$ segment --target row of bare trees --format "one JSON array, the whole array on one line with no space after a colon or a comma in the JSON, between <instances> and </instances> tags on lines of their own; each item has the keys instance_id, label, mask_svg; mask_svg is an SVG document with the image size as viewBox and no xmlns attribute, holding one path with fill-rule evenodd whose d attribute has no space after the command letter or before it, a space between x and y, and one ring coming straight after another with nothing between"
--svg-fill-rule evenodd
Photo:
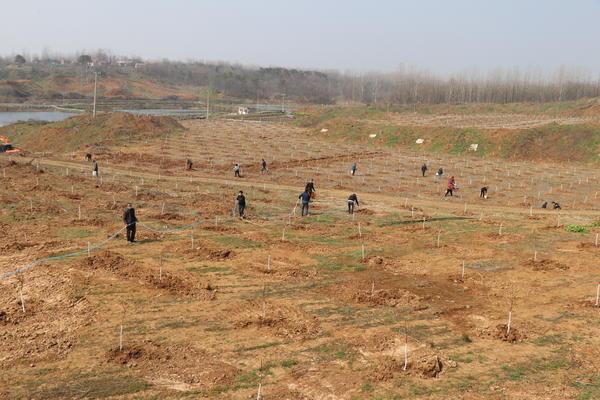
<instances>
[{"instance_id":1,"label":"row of bare trees","mask_svg":"<svg viewBox=\"0 0 600 400\"><path fill-rule=\"evenodd\" d=\"M443 77L419 70L409 69L386 73L343 73L336 71L320 71L270 67L264 68L225 63L197 62L177 62L165 60L143 63L143 68L124 72L169 84L180 84L211 88L227 96L252 100L274 100L284 95L293 101L323 104L344 103L383 104L407 104L476 103L548 102L600 97L600 76L578 69L562 68L554 74L548 74L541 71L497 70L483 75L475 72L464 73ZM57 57L47 54L42 56L14 56L0 57L0 79L9 79L8 73L2 71L7 65L31 63L38 77L69 72L67 67L62 71L55 66ZM125 73L111 63L119 58L104 50L93 53L78 53L69 57L61 56L61 60L70 59L70 65L95 62L95 67L107 74ZM44 70L45 64L53 64L52 69Z\"/></svg>"}]
</instances>

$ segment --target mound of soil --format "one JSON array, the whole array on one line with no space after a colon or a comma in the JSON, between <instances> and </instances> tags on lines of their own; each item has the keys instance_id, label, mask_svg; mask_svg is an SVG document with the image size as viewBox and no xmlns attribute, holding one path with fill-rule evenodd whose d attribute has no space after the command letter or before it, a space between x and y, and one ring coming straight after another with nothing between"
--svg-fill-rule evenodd
<instances>
[{"instance_id":1,"label":"mound of soil","mask_svg":"<svg viewBox=\"0 0 600 400\"><path fill-rule=\"evenodd\" d=\"M535 271L539 271L562 270L568 270L569 266L557 261L548 259L537 260L539 261L529 260L523 263L524 266L531 267Z\"/></svg>"},{"instance_id":2,"label":"mound of soil","mask_svg":"<svg viewBox=\"0 0 600 400\"><path fill-rule=\"evenodd\" d=\"M371 375L372 379L379 381L385 381L393 379L399 375L404 374L416 375L422 378L435 378L442 374L445 366L441 358L437 355L428 355L415 360L409 360L404 370L404 361L390 356L385 356L378 360L375 368Z\"/></svg>"},{"instance_id":3,"label":"mound of soil","mask_svg":"<svg viewBox=\"0 0 600 400\"><path fill-rule=\"evenodd\" d=\"M101 252L103 253L82 259L81 267L97 270L105 270L123 278L140 280L147 288L164 290L174 295L192 297L204 300L214 300L216 297L216 290L208 284L202 284L192 275L184 277L179 276L167 271L156 271L132 262L125 259L122 255L108 251Z\"/></svg>"},{"instance_id":4,"label":"mound of soil","mask_svg":"<svg viewBox=\"0 0 600 400\"><path fill-rule=\"evenodd\" d=\"M176 382L181 382L196 388L209 388L219 385L230 385L238 372L236 368L223 362L217 361L204 352L189 345L166 345L149 340L139 343L127 344L121 351L118 347L109 350L105 355L107 363L122 365L141 370L156 379L166 379Z\"/></svg>"},{"instance_id":5,"label":"mound of soil","mask_svg":"<svg viewBox=\"0 0 600 400\"><path fill-rule=\"evenodd\" d=\"M382 305L394 307L399 306L407 306L405 305L415 306L419 305L421 300L420 297L408 291L400 289L392 290L394 289L381 289L372 291L368 290L363 290L355 292L352 296L352 300L358 303L364 303L375 306L382 306Z\"/></svg>"},{"instance_id":6,"label":"mound of soil","mask_svg":"<svg viewBox=\"0 0 600 400\"><path fill-rule=\"evenodd\" d=\"M32 151L41 151L60 152L77 150L83 146L95 143L125 139L159 136L175 131L184 129L182 125L171 117L145 116L137 116L125 113L107 113L98 115L94 118L88 114L71 117L63 121L44 124L18 123L10 126L10 137L23 148Z\"/></svg>"},{"instance_id":7,"label":"mound of soil","mask_svg":"<svg viewBox=\"0 0 600 400\"><path fill-rule=\"evenodd\" d=\"M500 324L496 326L496 331L494 337L505 341L513 343L515 342L519 342L526 338L526 335L525 335L515 328L511 326L510 332L507 333L507 324Z\"/></svg>"},{"instance_id":8,"label":"mound of soil","mask_svg":"<svg viewBox=\"0 0 600 400\"><path fill-rule=\"evenodd\" d=\"M248 302L241 307L241 312L239 312L240 308L236 309L236 314L233 315L233 324L236 328L240 329L253 327L259 329L267 329L272 332L276 336L284 338L299 339L303 340L316 338L321 332L317 318L309 316L297 309L286 306L281 306L268 302L263 303L260 299Z\"/></svg>"},{"instance_id":9,"label":"mound of soil","mask_svg":"<svg viewBox=\"0 0 600 400\"><path fill-rule=\"evenodd\" d=\"M84 258L80 263L81 267L96 270L104 270L116 273L121 272L132 265L132 262L127 260L120 254L106 250L98 254ZM125 272L126 276L127 272Z\"/></svg>"}]
</instances>

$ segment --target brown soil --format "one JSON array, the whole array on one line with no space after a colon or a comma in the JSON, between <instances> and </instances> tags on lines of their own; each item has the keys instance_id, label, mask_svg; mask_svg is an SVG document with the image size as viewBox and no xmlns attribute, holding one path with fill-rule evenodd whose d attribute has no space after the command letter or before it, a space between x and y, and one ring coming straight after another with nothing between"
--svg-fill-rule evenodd
<instances>
[{"instance_id":1,"label":"brown soil","mask_svg":"<svg viewBox=\"0 0 600 400\"><path fill-rule=\"evenodd\" d=\"M524 266L532 268L535 271L539 271L562 270L568 270L569 266L557 261L548 259L542 259L537 261L529 260L521 264Z\"/></svg>"},{"instance_id":2,"label":"brown soil","mask_svg":"<svg viewBox=\"0 0 600 400\"><path fill-rule=\"evenodd\" d=\"M284 306L268 301L254 300L241 305L239 309L231 310L236 313L232 317L233 324L238 329L243 329L252 328L260 330L266 329L276 336L284 338L297 339L303 340L316 338L321 332L317 319L309 316L299 310L292 307Z\"/></svg>"},{"instance_id":3,"label":"brown soil","mask_svg":"<svg viewBox=\"0 0 600 400\"><path fill-rule=\"evenodd\" d=\"M199 389L209 389L219 385L230 385L239 371L231 365L217 361L205 352L198 350L190 345L183 345L177 344L169 345L150 340L145 341L124 345L122 351L117 347L108 351L105 356L108 363L126 366L136 370L140 370L156 379L165 379L173 383L180 382Z\"/></svg>"}]
</instances>

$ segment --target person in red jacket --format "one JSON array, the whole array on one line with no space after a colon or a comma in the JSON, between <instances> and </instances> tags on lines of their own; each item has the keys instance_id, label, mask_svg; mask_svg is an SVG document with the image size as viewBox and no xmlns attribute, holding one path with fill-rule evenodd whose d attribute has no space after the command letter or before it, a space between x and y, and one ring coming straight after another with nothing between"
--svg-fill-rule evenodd
<instances>
[{"instance_id":1,"label":"person in red jacket","mask_svg":"<svg viewBox=\"0 0 600 400\"><path fill-rule=\"evenodd\" d=\"M453 191L455 188L455 178L452 176L448 181L447 190L445 194L445 197L449 195L452 196L453 196Z\"/></svg>"}]
</instances>

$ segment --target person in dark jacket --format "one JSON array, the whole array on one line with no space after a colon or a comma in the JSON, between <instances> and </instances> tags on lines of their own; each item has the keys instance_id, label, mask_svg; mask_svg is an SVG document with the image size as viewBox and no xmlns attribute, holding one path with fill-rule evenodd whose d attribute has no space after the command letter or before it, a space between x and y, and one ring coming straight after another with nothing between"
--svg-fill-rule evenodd
<instances>
[{"instance_id":1,"label":"person in dark jacket","mask_svg":"<svg viewBox=\"0 0 600 400\"><path fill-rule=\"evenodd\" d=\"M357 164L355 163L353 163L351 167L351 175L354 176L355 176L355 174L357 170Z\"/></svg>"},{"instance_id":2,"label":"person in dark jacket","mask_svg":"<svg viewBox=\"0 0 600 400\"><path fill-rule=\"evenodd\" d=\"M559 203L552 201L553 210L554 209L561 209L561 207Z\"/></svg>"},{"instance_id":3,"label":"person in dark jacket","mask_svg":"<svg viewBox=\"0 0 600 400\"><path fill-rule=\"evenodd\" d=\"M435 178L438 179L442 177L444 173L443 168L439 168L435 175Z\"/></svg>"},{"instance_id":4,"label":"person in dark jacket","mask_svg":"<svg viewBox=\"0 0 600 400\"><path fill-rule=\"evenodd\" d=\"M186 161L186 170L188 170L188 171L193 169L193 164L192 160L188 158Z\"/></svg>"},{"instance_id":5,"label":"person in dark jacket","mask_svg":"<svg viewBox=\"0 0 600 400\"><path fill-rule=\"evenodd\" d=\"M94 177L98 177L99 173L99 166L97 161L95 160L94 159L92 165L93 169L92 174Z\"/></svg>"},{"instance_id":6,"label":"person in dark jacket","mask_svg":"<svg viewBox=\"0 0 600 400\"><path fill-rule=\"evenodd\" d=\"M305 190L299 197L302 203L302 206L301 215L304 216L309 214L309 202L310 204L311 195L309 191Z\"/></svg>"},{"instance_id":7,"label":"person in dark jacket","mask_svg":"<svg viewBox=\"0 0 600 400\"><path fill-rule=\"evenodd\" d=\"M234 170L234 177L236 177L240 178L241 176L241 166L237 163L236 163L233 170Z\"/></svg>"},{"instance_id":8,"label":"person in dark jacket","mask_svg":"<svg viewBox=\"0 0 600 400\"><path fill-rule=\"evenodd\" d=\"M132 243L135 241L136 227L136 222L138 221L135 214L135 209L133 208L131 203L128 203L125 211L123 215L123 221L126 226L126 235L128 243Z\"/></svg>"},{"instance_id":9,"label":"person in dark jacket","mask_svg":"<svg viewBox=\"0 0 600 400\"><path fill-rule=\"evenodd\" d=\"M347 201L348 207L348 212L351 214L355 213L354 212L354 205L359 206L359 202L356 193L355 195L354 193L350 195Z\"/></svg>"},{"instance_id":10,"label":"person in dark jacket","mask_svg":"<svg viewBox=\"0 0 600 400\"><path fill-rule=\"evenodd\" d=\"M488 199L487 198L488 187L482 187L480 190L480 198Z\"/></svg>"},{"instance_id":11,"label":"person in dark jacket","mask_svg":"<svg viewBox=\"0 0 600 400\"><path fill-rule=\"evenodd\" d=\"M425 177L426 172L428 169L427 165L424 163L421 167L422 176Z\"/></svg>"},{"instance_id":12,"label":"person in dark jacket","mask_svg":"<svg viewBox=\"0 0 600 400\"><path fill-rule=\"evenodd\" d=\"M264 173L262 174L268 173L267 163L265 159L263 158L261 162L261 173Z\"/></svg>"},{"instance_id":13,"label":"person in dark jacket","mask_svg":"<svg viewBox=\"0 0 600 400\"><path fill-rule=\"evenodd\" d=\"M316 196L316 190L314 185L314 181L312 178L310 181L306 183L305 188L305 192L308 192L311 198L315 198Z\"/></svg>"},{"instance_id":14,"label":"person in dark jacket","mask_svg":"<svg viewBox=\"0 0 600 400\"><path fill-rule=\"evenodd\" d=\"M243 191L239 191L239 193L236 199L238 207L239 214L240 218L244 218L244 213L246 205L246 201Z\"/></svg>"}]
</instances>

